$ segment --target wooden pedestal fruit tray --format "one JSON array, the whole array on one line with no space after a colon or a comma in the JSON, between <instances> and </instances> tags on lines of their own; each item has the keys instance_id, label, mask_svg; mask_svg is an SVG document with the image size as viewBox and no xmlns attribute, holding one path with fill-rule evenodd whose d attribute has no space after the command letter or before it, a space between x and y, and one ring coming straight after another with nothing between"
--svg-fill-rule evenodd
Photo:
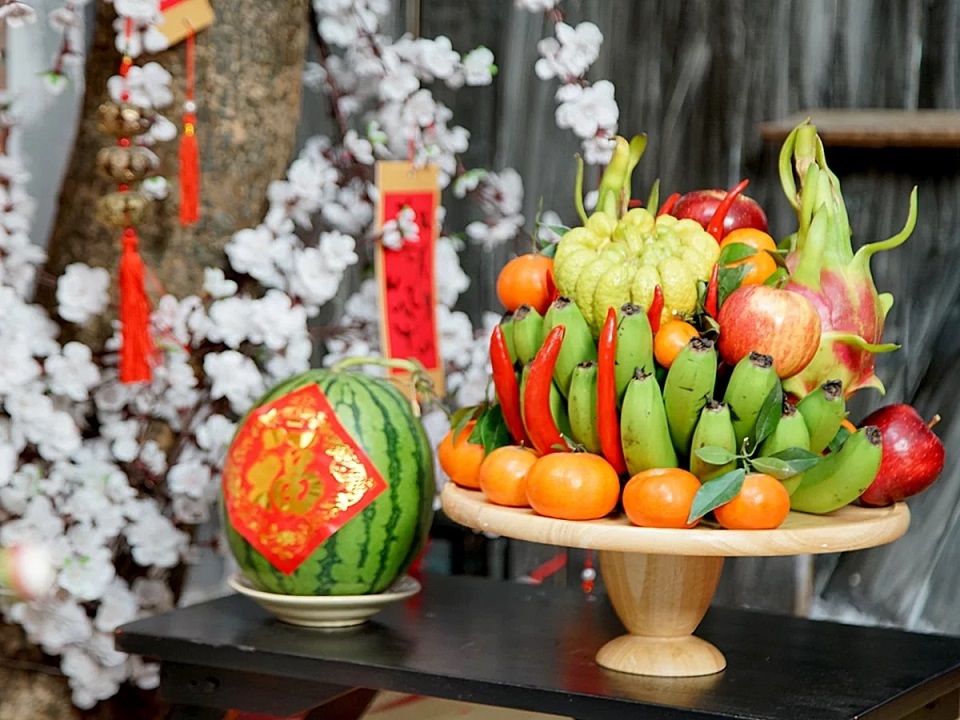
<instances>
[{"instance_id":1,"label":"wooden pedestal fruit tray","mask_svg":"<svg viewBox=\"0 0 960 720\"><path fill-rule=\"evenodd\" d=\"M531 510L498 506L487 502L483 494L447 483L440 495L444 511L452 520L473 529L525 541L598 551L600 573L615 610L628 632L604 645L595 657L600 666L626 673L666 677L700 676L716 673L726 668L726 659L715 646L693 635L712 601L721 574L724 557L749 556L782 556L830 553L863 549L893 542L907 532L911 513L904 503L878 509L848 506L825 516L792 512L777 530L731 530L708 527L688 529L663 529L634 527L625 517L588 521L559 520L540 516Z\"/></svg>"}]
</instances>

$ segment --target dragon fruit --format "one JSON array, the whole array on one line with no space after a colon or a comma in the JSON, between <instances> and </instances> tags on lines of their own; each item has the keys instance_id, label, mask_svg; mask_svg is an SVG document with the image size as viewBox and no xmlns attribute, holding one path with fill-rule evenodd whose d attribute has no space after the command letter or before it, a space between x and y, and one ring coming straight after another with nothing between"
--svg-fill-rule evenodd
<instances>
[{"instance_id":1,"label":"dragon fruit","mask_svg":"<svg viewBox=\"0 0 960 720\"><path fill-rule=\"evenodd\" d=\"M878 252L897 248L911 235L917 220L917 188L912 189L907 221L899 233L886 240L865 245L853 253L850 226L838 178L827 166L823 145L814 125L807 121L797 126L785 140L780 156L780 178L785 194L797 213L799 224L797 232L788 239L790 249L785 260L791 276L785 287L808 298L819 311L822 329L820 346L813 360L797 375L784 380L783 388L798 397L804 396L828 380L841 379L846 397L864 388L874 388L884 395L884 385L875 373L876 354L898 349L899 345L882 342L885 318L893 304L891 293L878 294L870 269L870 259ZM794 173L801 180L798 191Z\"/></svg>"}]
</instances>

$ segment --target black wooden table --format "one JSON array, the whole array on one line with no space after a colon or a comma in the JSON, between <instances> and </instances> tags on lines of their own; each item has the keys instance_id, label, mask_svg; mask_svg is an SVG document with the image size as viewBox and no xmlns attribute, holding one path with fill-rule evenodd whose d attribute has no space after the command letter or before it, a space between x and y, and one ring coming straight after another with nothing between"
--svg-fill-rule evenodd
<instances>
[{"instance_id":1,"label":"black wooden table","mask_svg":"<svg viewBox=\"0 0 960 720\"><path fill-rule=\"evenodd\" d=\"M161 694L179 707L180 717L222 717L199 708L229 708L286 715L318 705L355 687L382 689L555 714L583 719L690 720L727 718L784 720L917 719L955 720L960 706L960 639L713 608L696 633L719 647L729 661L726 670L714 676L678 679L631 676L601 669L592 659L600 645L623 631L606 598L590 598L567 588L535 587L479 578L426 575L422 592L404 603L384 610L366 625L346 630L315 630L284 625L243 596L230 596L127 624L117 631L117 646L124 651L156 658L162 662Z\"/></svg>"}]
</instances>

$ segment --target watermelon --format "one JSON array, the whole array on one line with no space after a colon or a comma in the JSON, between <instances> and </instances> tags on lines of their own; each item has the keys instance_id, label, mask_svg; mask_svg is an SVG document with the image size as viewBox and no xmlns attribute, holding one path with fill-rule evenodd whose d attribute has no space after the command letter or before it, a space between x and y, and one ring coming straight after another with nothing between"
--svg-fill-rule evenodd
<instances>
[{"instance_id":1,"label":"watermelon","mask_svg":"<svg viewBox=\"0 0 960 720\"><path fill-rule=\"evenodd\" d=\"M277 385L256 403L255 409L311 384L316 384L325 396L344 429L367 455L388 486L372 502L324 541L292 573L281 572L233 527L223 502L221 508L229 547L244 575L261 591L290 595L361 595L383 592L409 568L425 542L432 521L435 492L433 453L424 428L413 412L409 400L390 382L360 373L309 370Z\"/></svg>"}]
</instances>

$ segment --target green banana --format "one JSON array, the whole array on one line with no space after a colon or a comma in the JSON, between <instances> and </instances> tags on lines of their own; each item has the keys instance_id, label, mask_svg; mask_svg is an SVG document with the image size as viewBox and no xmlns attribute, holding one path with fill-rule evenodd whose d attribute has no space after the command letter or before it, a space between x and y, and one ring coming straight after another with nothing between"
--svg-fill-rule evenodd
<instances>
[{"instance_id":1,"label":"green banana","mask_svg":"<svg viewBox=\"0 0 960 720\"><path fill-rule=\"evenodd\" d=\"M631 303L626 303L619 309L615 365L615 382L618 401L622 403L625 392L638 367L648 374L654 371L653 334L646 312L641 306Z\"/></svg>"},{"instance_id":2,"label":"green banana","mask_svg":"<svg viewBox=\"0 0 960 720\"><path fill-rule=\"evenodd\" d=\"M810 436L810 450L815 453L820 453L826 448L836 435L846 414L846 408L842 390L842 382L838 380L831 380L822 384L799 401L797 408L804 419Z\"/></svg>"},{"instance_id":3,"label":"green banana","mask_svg":"<svg viewBox=\"0 0 960 720\"><path fill-rule=\"evenodd\" d=\"M717 371L717 353L713 340L695 336L679 353L668 371L663 390L663 398L671 439L675 449L681 457L686 457L690 449L691 439L701 411L713 393Z\"/></svg>"},{"instance_id":4,"label":"green banana","mask_svg":"<svg viewBox=\"0 0 960 720\"><path fill-rule=\"evenodd\" d=\"M753 433L760 411L767 397L779 382L771 356L752 352L736 364L731 374L723 399L726 404L730 407L738 448L742 450L744 441Z\"/></svg>"},{"instance_id":5,"label":"green banana","mask_svg":"<svg viewBox=\"0 0 960 720\"><path fill-rule=\"evenodd\" d=\"M705 462L696 455L696 450L709 446L722 448L736 455L738 450L729 407L726 404L710 399L701 412L692 436L689 467L691 473L698 477L702 482L736 469L736 459L720 466Z\"/></svg>"},{"instance_id":6,"label":"green banana","mask_svg":"<svg viewBox=\"0 0 960 720\"><path fill-rule=\"evenodd\" d=\"M516 365L517 359L516 348L514 338L514 327L513 322L514 314L511 310L503 315L499 324L504 336L511 362Z\"/></svg>"},{"instance_id":7,"label":"green banana","mask_svg":"<svg viewBox=\"0 0 960 720\"><path fill-rule=\"evenodd\" d=\"M528 305L522 305L514 311L512 324L515 349L519 360L525 365L529 364L536 355L545 337L543 318L536 309Z\"/></svg>"},{"instance_id":8,"label":"green banana","mask_svg":"<svg viewBox=\"0 0 960 720\"><path fill-rule=\"evenodd\" d=\"M671 440L661 390L655 376L638 368L625 393L621 413L621 441L628 471L632 475L651 468L678 468L678 459Z\"/></svg>"},{"instance_id":9,"label":"green banana","mask_svg":"<svg viewBox=\"0 0 960 720\"><path fill-rule=\"evenodd\" d=\"M882 458L882 434L876 426L865 426L849 436L838 450L826 456L816 465L803 473L798 487L791 496L791 509L803 512L821 514L832 512L856 500L870 485L876 477Z\"/></svg>"},{"instance_id":10,"label":"green banana","mask_svg":"<svg viewBox=\"0 0 960 720\"><path fill-rule=\"evenodd\" d=\"M597 377L598 367L596 361L587 361L577 365L573 371L568 394L568 414L573 440L592 453L599 453L601 449L597 423Z\"/></svg>"},{"instance_id":11,"label":"green banana","mask_svg":"<svg viewBox=\"0 0 960 720\"><path fill-rule=\"evenodd\" d=\"M765 457L790 448L810 449L810 436L804 418L794 405L785 401L780 421L774 431L760 445L757 453L757 457ZM781 481L791 495L798 487L802 479L802 474L798 474Z\"/></svg>"},{"instance_id":12,"label":"green banana","mask_svg":"<svg viewBox=\"0 0 960 720\"><path fill-rule=\"evenodd\" d=\"M563 394L569 398L571 380L574 370L579 363L597 359L597 346L582 314L575 302L565 297L560 297L550 305L543 319L543 332L544 338L555 326L565 325L565 333L553 374L554 380Z\"/></svg>"}]
</instances>

